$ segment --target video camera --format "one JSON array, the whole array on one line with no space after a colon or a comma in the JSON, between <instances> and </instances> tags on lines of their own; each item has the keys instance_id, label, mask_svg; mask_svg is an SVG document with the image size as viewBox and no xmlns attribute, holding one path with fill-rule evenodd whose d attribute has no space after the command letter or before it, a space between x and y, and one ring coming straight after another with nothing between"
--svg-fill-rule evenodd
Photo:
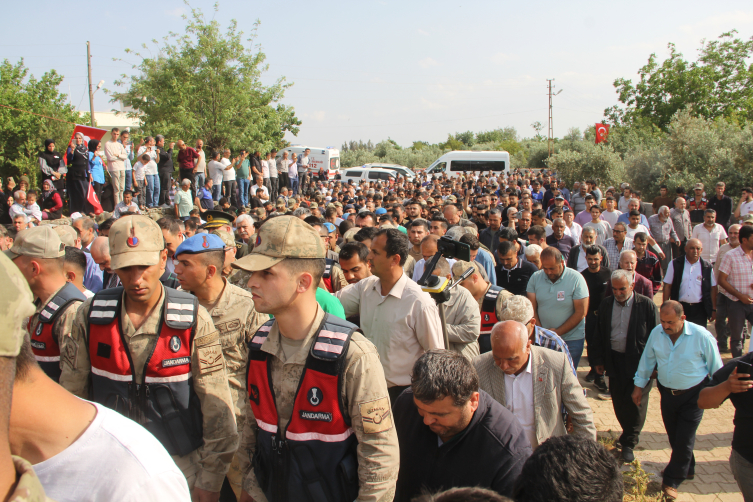
<instances>
[{"instance_id":1,"label":"video camera","mask_svg":"<svg viewBox=\"0 0 753 502\"><path fill-rule=\"evenodd\" d=\"M437 241L438 252L426 263L424 273L417 283L421 287L423 291L429 293L439 305L449 299L451 289L471 275L473 269L470 269L460 278L451 285L449 279L432 275L440 258L442 257L466 261L471 261L470 256L470 245L452 240L451 238L444 236Z\"/></svg>"}]
</instances>

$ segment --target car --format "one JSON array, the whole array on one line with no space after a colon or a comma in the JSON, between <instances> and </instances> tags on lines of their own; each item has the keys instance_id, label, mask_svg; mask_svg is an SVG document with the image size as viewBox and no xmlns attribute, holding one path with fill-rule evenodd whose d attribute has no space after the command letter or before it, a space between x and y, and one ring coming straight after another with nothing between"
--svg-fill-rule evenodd
<instances>
[{"instance_id":1,"label":"car","mask_svg":"<svg viewBox=\"0 0 753 502\"><path fill-rule=\"evenodd\" d=\"M354 184L358 184L362 181L372 181L386 183L394 182L397 177L396 171L380 168L367 168L362 166L360 167L342 168L340 172L342 184L346 184L351 180Z\"/></svg>"},{"instance_id":2,"label":"car","mask_svg":"<svg viewBox=\"0 0 753 502\"><path fill-rule=\"evenodd\" d=\"M416 174L409 168L401 165L396 164L378 163L369 163L362 166L364 168L378 168L392 170L396 172L400 176L401 176L407 181L413 182L416 178Z\"/></svg>"}]
</instances>

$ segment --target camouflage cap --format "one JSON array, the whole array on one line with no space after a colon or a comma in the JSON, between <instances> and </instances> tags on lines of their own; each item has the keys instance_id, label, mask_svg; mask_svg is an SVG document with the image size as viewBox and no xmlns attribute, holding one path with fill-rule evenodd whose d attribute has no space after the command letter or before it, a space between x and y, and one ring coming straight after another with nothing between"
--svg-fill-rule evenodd
<instances>
[{"instance_id":1,"label":"camouflage cap","mask_svg":"<svg viewBox=\"0 0 753 502\"><path fill-rule=\"evenodd\" d=\"M22 255L42 259L53 259L65 256L65 246L56 232L48 225L38 226L23 230L16 235L13 245L10 250L5 251L6 256L12 260Z\"/></svg>"},{"instance_id":2,"label":"camouflage cap","mask_svg":"<svg viewBox=\"0 0 753 502\"><path fill-rule=\"evenodd\" d=\"M291 208L295 206L297 202L295 199L291 198L288 201L288 207Z\"/></svg>"},{"instance_id":3,"label":"camouflage cap","mask_svg":"<svg viewBox=\"0 0 753 502\"><path fill-rule=\"evenodd\" d=\"M326 251L319 233L312 227L299 218L291 216L279 216L265 222L259 229L252 253L232 263L233 267L252 272L267 269L288 258L295 258L310 259L325 258Z\"/></svg>"},{"instance_id":4,"label":"camouflage cap","mask_svg":"<svg viewBox=\"0 0 753 502\"><path fill-rule=\"evenodd\" d=\"M316 208L320 207L317 205L319 204L315 202L311 202L309 206L310 209Z\"/></svg>"},{"instance_id":5,"label":"camouflage cap","mask_svg":"<svg viewBox=\"0 0 753 502\"><path fill-rule=\"evenodd\" d=\"M453 265L451 269L454 282L457 281L468 269L473 268L475 273L479 273L479 268L475 263L466 261L458 260Z\"/></svg>"},{"instance_id":6,"label":"camouflage cap","mask_svg":"<svg viewBox=\"0 0 753 502\"><path fill-rule=\"evenodd\" d=\"M111 213L107 211L103 211L103 212L97 215L95 215L94 219L97 224L100 224L109 219L112 217L112 213Z\"/></svg>"},{"instance_id":7,"label":"camouflage cap","mask_svg":"<svg viewBox=\"0 0 753 502\"><path fill-rule=\"evenodd\" d=\"M18 268L7 256L0 254L0 280L3 285L0 291L0 321L5 327L0 334L0 357L16 357L19 353L25 335L24 322L25 318L32 316L35 311L32 294L26 280Z\"/></svg>"},{"instance_id":8,"label":"camouflage cap","mask_svg":"<svg viewBox=\"0 0 753 502\"><path fill-rule=\"evenodd\" d=\"M53 229L58 235L65 246L69 246L74 247L75 243L78 238L78 233L72 226L63 224L53 227Z\"/></svg>"},{"instance_id":9,"label":"camouflage cap","mask_svg":"<svg viewBox=\"0 0 753 502\"><path fill-rule=\"evenodd\" d=\"M222 226L224 227L214 229L211 234L219 237L227 247L235 247L236 245L233 232L229 230L226 226Z\"/></svg>"},{"instance_id":10,"label":"camouflage cap","mask_svg":"<svg viewBox=\"0 0 753 502\"><path fill-rule=\"evenodd\" d=\"M161 229L157 223L149 217L140 215L131 215L122 217L115 221L110 229L108 241L111 259L110 268L114 270L131 266L151 266L159 264L161 251L165 249L164 242L164 237Z\"/></svg>"},{"instance_id":11,"label":"camouflage cap","mask_svg":"<svg viewBox=\"0 0 753 502\"><path fill-rule=\"evenodd\" d=\"M748 213L741 218L741 221L744 223L749 223L753 222L753 213Z\"/></svg>"}]
</instances>

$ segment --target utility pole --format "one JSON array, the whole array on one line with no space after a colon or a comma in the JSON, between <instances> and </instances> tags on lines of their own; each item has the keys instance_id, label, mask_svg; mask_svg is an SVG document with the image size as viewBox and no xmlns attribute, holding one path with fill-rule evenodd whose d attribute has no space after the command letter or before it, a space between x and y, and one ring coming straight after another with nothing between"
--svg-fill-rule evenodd
<instances>
[{"instance_id":1,"label":"utility pole","mask_svg":"<svg viewBox=\"0 0 753 502\"><path fill-rule=\"evenodd\" d=\"M90 108L90 125L95 128L95 122L93 106L93 93L92 88L91 65L90 43L91 42L87 41L87 60L88 82L88 88ZM551 98L550 100L550 125L551 123Z\"/></svg>"},{"instance_id":2,"label":"utility pole","mask_svg":"<svg viewBox=\"0 0 753 502\"><path fill-rule=\"evenodd\" d=\"M553 133L553 100L552 98L562 92L561 90L554 94L552 94L553 86L552 82L556 79L547 79L548 85L549 108L548 123L548 158L550 158L553 152L553 144L554 140Z\"/></svg>"}]
</instances>

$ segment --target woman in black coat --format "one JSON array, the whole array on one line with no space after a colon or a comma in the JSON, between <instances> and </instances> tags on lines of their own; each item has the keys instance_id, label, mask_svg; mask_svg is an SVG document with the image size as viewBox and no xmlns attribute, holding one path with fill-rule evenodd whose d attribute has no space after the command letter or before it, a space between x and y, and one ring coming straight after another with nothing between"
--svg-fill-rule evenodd
<instances>
[{"instance_id":1,"label":"woman in black coat","mask_svg":"<svg viewBox=\"0 0 753 502\"><path fill-rule=\"evenodd\" d=\"M87 202L87 194L90 177L88 172L89 158L87 146L82 133L76 133L74 140L68 150L68 165L67 184L69 199L69 209L71 214L78 212L86 215Z\"/></svg>"}]
</instances>

